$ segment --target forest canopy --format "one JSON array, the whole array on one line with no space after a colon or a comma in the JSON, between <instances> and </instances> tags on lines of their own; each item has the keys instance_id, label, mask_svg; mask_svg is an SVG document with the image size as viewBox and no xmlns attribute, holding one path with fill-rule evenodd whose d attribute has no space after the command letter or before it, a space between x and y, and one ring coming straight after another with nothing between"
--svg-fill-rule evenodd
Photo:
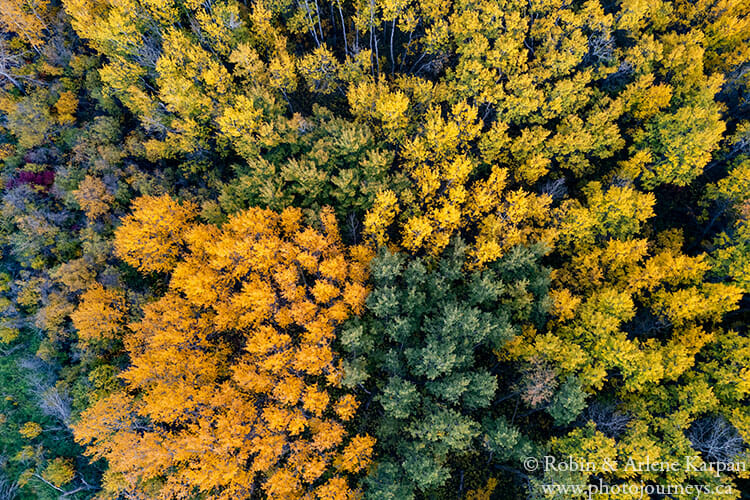
<instances>
[{"instance_id":1,"label":"forest canopy","mask_svg":"<svg viewBox=\"0 0 750 500\"><path fill-rule=\"evenodd\" d=\"M112 499L444 500L587 498L592 484L601 498L664 498L664 487L700 486L701 498L741 499L750 495L750 103L750 3L744 0L54 0L1 0L0 16L0 499ZM528 465L569 460L622 466L591 471ZM677 468L626 468L627 462L683 464Z\"/></svg>"}]
</instances>

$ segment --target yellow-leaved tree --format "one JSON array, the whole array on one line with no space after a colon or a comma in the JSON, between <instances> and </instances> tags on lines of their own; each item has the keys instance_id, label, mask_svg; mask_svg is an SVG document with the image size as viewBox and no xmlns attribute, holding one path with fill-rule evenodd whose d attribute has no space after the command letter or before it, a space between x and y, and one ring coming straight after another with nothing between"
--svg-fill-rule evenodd
<instances>
[{"instance_id":1,"label":"yellow-leaved tree","mask_svg":"<svg viewBox=\"0 0 750 500\"><path fill-rule=\"evenodd\" d=\"M153 272L157 271L162 272L172 270L184 242L184 237L189 222L196 216L196 207L189 203L181 204L167 195L157 196L143 196L133 202L134 214L125 217L115 240L116 254L126 262L142 271Z\"/></svg>"},{"instance_id":2,"label":"yellow-leaved tree","mask_svg":"<svg viewBox=\"0 0 750 500\"><path fill-rule=\"evenodd\" d=\"M445 119L438 108L430 108L423 132L405 143L402 153L411 183L411 189L404 190L399 197L391 191L380 192L365 219L365 230L377 245L400 242L402 247L412 253L422 253L438 258L454 236L461 236L469 240L470 248L468 255L470 266L480 266L498 259L513 246L540 241L550 243L555 239L550 223L552 198L546 194L538 194L522 189L508 189L508 169L494 165L480 175L480 162L471 153L473 141L479 137L483 122L478 118L476 107L463 103L457 103ZM389 236L396 228L402 236L392 241Z\"/></svg>"},{"instance_id":3,"label":"yellow-leaved tree","mask_svg":"<svg viewBox=\"0 0 750 500\"><path fill-rule=\"evenodd\" d=\"M371 251L360 245L344 250L333 213L325 208L315 226L303 225L301 209L288 208L281 213L255 208L236 214L222 228L192 222L178 202L164 197L137 200L135 212L116 233L116 247L126 260L145 270L165 270L171 266L171 278L167 294L144 307L142 320L130 324L124 341L132 364L120 376L124 383L121 389L101 399L84 413L75 427L75 437L92 457L106 459L110 465L103 481L105 492L113 497L123 494L138 498L183 498L190 493L213 499L242 499L264 490L267 499L355 498L347 476L361 472L370 463L374 439L366 435L349 435L347 424L356 412L358 401L340 387L341 367L332 346L336 325L363 308L367 292L365 284ZM158 256L153 248L164 249Z\"/></svg>"}]
</instances>

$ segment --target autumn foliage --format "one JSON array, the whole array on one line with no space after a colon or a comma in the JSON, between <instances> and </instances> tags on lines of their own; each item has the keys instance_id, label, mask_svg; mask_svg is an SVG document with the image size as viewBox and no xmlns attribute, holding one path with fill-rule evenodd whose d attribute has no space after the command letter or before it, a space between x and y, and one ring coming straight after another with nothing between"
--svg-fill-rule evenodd
<instances>
[{"instance_id":1,"label":"autumn foliage","mask_svg":"<svg viewBox=\"0 0 750 500\"><path fill-rule=\"evenodd\" d=\"M289 208L280 213L255 208L234 215L222 228L185 221L187 211L169 197L140 199L133 214L117 232L115 242L129 261L146 270L163 270L172 265L169 289L164 296L144 306L143 317L130 325L125 341L132 365L121 374L122 388L97 402L75 427L75 435L93 457L106 458L110 465L103 484L108 493L146 495L150 498L178 498L192 490L206 498L245 498L261 488L271 498L353 498L355 493L346 478L370 465L374 438L351 434L347 427L359 405L355 397L341 389L341 364L332 347L337 325L363 308L371 252L362 246L344 250L332 211L324 210L315 226L304 225L298 209ZM112 308L112 298L97 290L86 292L85 304L98 300L96 312L90 304L76 314L81 331ZM160 256L150 251L152 247L165 250ZM136 261L132 254L150 256Z\"/></svg>"},{"instance_id":2,"label":"autumn foliage","mask_svg":"<svg viewBox=\"0 0 750 500\"><path fill-rule=\"evenodd\" d=\"M698 485L727 492L711 499L747 498L749 471L529 471L525 458L637 461L750 463L750 1L740 0L0 0L0 388L0 499L436 500L550 498L548 485Z\"/></svg>"}]
</instances>

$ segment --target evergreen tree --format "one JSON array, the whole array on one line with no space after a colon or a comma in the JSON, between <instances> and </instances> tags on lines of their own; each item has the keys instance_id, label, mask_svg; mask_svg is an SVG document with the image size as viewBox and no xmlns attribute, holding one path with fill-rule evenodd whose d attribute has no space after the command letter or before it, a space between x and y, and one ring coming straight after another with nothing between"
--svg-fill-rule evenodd
<instances>
[{"instance_id":1,"label":"evergreen tree","mask_svg":"<svg viewBox=\"0 0 750 500\"><path fill-rule=\"evenodd\" d=\"M344 384L350 387L362 385L375 391L370 420L378 440L378 461L366 482L368 498L430 498L456 471L457 458L483 448L483 443L498 439L494 399L508 389L506 377L497 374L497 352L519 335L525 325L543 325L548 306L547 289L549 282L548 271L539 264L540 247L516 247L503 258L482 270L464 273L465 245L457 240L434 266L422 259L406 259L405 255L384 250L372 262L373 289L367 299L367 308L363 318L351 320L342 333L341 344L349 354L345 366ZM564 418L580 404L567 402L573 397L567 390L557 412Z\"/></svg>"}]
</instances>

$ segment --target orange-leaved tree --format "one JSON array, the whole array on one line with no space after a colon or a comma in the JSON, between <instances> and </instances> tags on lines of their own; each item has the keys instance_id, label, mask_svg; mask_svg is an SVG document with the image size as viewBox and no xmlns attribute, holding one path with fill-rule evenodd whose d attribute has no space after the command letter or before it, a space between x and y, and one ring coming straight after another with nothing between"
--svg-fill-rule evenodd
<instances>
[{"instance_id":1,"label":"orange-leaved tree","mask_svg":"<svg viewBox=\"0 0 750 500\"><path fill-rule=\"evenodd\" d=\"M110 465L103 482L105 491L114 497L125 492L135 498L185 498L194 494L213 499L242 499L264 490L267 499L348 499L357 495L347 477L368 467L375 439L346 429L359 403L340 386L341 368L332 344L338 323L361 311L367 294L365 283L371 251L360 246L343 249L333 211L323 210L315 226L303 224L300 209L288 208L281 213L255 208L237 214L221 227L199 223L175 201L162 197L135 204L137 210L116 233L116 247L124 259L144 269L170 272L170 285L165 295L144 307L142 320L131 324L124 340L132 365L121 374L122 387L85 411L74 428L76 438L93 458L105 458ZM182 225L165 234L165 213L180 215ZM154 252L154 239L171 242L163 259ZM158 266L135 259L141 245Z\"/></svg>"}]
</instances>

